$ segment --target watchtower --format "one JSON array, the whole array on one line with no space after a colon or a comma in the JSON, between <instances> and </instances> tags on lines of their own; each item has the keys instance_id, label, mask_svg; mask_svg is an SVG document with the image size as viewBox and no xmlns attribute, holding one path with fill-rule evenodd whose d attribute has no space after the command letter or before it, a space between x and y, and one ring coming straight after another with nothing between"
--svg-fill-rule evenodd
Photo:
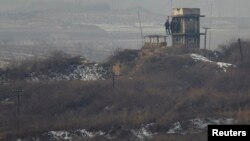
<instances>
[{"instance_id":1,"label":"watchtower","mask_svg":"<svg viewBox=\"0 0 250 141\"><path fill-rule=\"evenodd\" d=\"M206 17L202 15L200 15L200 9L198 8L173 8L172 15L172 21L170 27L171 25L172 42L173 46L180 47L200 48L200 36L204 34L202 33L200 33L200 17Z\"/></svg>"}]
</instances>

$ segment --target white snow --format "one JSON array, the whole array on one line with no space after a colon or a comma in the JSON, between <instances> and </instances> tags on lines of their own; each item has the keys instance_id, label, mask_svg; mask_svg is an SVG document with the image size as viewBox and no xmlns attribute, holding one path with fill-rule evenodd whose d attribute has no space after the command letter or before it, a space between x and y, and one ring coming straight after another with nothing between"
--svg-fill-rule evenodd
<instances>
[{"instance_id":1,"label":"white snow","mask_svg":"<svg viewBox=\"0 0 250 141\"><path fill-rule=\"evenodd\" d=\"M101 136L105 135L105 132L101 131L99 131L95 133L96 135Z\"/></svg>"},{"instance_id":2,"label":"white snow","mask_svg":"<svg viewBox=\"0 0 250 141\"><path fill-rule=\"evenodd\" d=\"M197 61L210 62L214 62L201 55L197 54L192 54L190 55L192 59L193 58L197 63Z\"/></svg>"},{"instance_id":3,"label":"white snow","mask_svg":"<svg viewBox=\"0 0 250 141\"><path fill-rule=\"evenodd\" d=\"M193 60L194 58L195 62L201 61L210 63L214 63L219 67L217 68L224 70L222 71L227 72L227 68L231 67L235 67L235 65L228 63L220 62L216 62L212 61L205 57L201 55L197 54L194 54L194 53L190 55Z\"/></svg>"},{"instance_id":4,"label":"white snow","mask_svg":"<svg viewBox=\"0 0 250 141\"><path fill-rule=\"evenodd\" d=\"M37 137L32 137L32 141L42 141Z\"/></svg>"},{"instance_id":5,"label":"white snow","mask_svg":"<svg viewBox=\"0 0 250 141\"><path fill-rule=\"evenodd\" d=\"M234 66L233 67L235 66L233 65L228 63L218 62L217 63L217 64L219 67L220 68L225 72L227 72L227 68L230 67Z\"/></svg>"},{"instance_id":6,"label":"white snow","mask_svg":"<svg viewBox=\"0 0 250 141\"><path fill-rule=\"evenodd\" d=\"M70 66L67 68L65 68L65 73L62 73L54 72L50 70L48 70L49 75L41 74L37 74L37 72L34 72L30 74L30 78L28 78L28 81L37 82L41 80L50 80L54 81L67 80L76 80L91 81L102 80L104 79L104 75L107 74L108 70L103 67L97 64L92 64L94 65L76 65Z\"/></svg>"},{"instance_id":7,"label":"white snow","mask_svg":"<svg viewBox=\"0 0 250 141\"><path fill-rule=\"evenodd\" d=\"M230 118L194 118L196 119L192 119L184 121L174 123L168 131L167 134L184 134L188 133L189 129L194 129L195 129L199 132L207 128L208 125L216 125L233 124L237 122L234 119ZM182 128L183 126L188 128L188 129L184 128ZM190 132L193 133L195 132ZM194 130L190 130L192 131Z\"/></svg>"},{"instance_id":8,"label":"white snow","mask_svg":"<svg viewBox=\"0 0 250 141\"><path fill-rule=\"evenodd\" d=\"M49 134L49 137L50 135L52 139L59 140L66 140L71 141L72 139L72 137L70 137L70 133L66 131L51 131L47 134Z\"/></svg>"},{"instance_id":9,"label":"white snow","mask_svg":"<svg viewBox=\"0 0 250 141\"><path fill-rule=\"evenodd\" d=\"M78 129L80 130L72 131L68 131L64 130L58 131L51 131L47 133L44 134L47 135L48 135L51 140L58 140L71 141L76 138L93 138L97 136L103 136L109 139L113 138L115 137L112 137L108 134L107 134L104 132L103 131L91 132L85 129Z\"/></svg>"},{"instance_id":10,"label":"white snow","mask_svg":"<svg viewBox=\"0 0 250 141\"><path fill-rule=\"evenodd\" d=\"M234 124L238 122L232 118L193 118L195 119L186 120L173 123L168 130L163 131L167 134L189 134L198 133L205 130L207 126L212 124L215 125ZM49 139L47 140L66 141L71 141L77 139L84 140L94 138L100 136L111 140L117 138L116 134L111 136L112 135L108 134L114 131L113 129L110 130L105 132L100 130L93 131L89 131L86 129L77 129L79 130L69 131L65 130L57 131L52 131L45 133L41 136L33 137L31 138L35 141L36 139L37 141L41 139L40 137L44 137ZM136 138L136 140L149 140L155 135L159 133L155 132L152 132L149 127L153 127L157 124L155 123L149 123L151 124L146 124L141 126L141 128L133 129L125 128L121 130L121 132L126 131L124 132L130 131L130 133L129 137Z\"/></svg>"},{"instance_id":11,"label":"white snow","mask_svg":"<svg viewBox=\"0 0 250 141\"><path fill-rule=\"evenodd\" d=\"M86 138L92 138L98 136L105 136L107 138L113 138L111 136L102 131L94 132L87 131L86 129L80 129L82 130L78 130L77 133L80 133L80 136Z\"/></svg>"},{"instance_id":12,"label":"white snow","mask_svg":"<svg viewBox=\"0 0 250 141\"><path fill-rule=\"evenodd\" d=\"M149 129L151 127L155 125L155 123L150 123L148 124L142 125L141 129L132 129L131 131L134 136L140 140L151 139L153 137L154 133L150 132Z\"/></svg>"},{"instance_id":13,"label":"white snow","mask_svg":"<svg viewBox=\"0 0 250 141\"><path fill-rule=\"evenodd\" d=\"M172 129L171 127L167 133L168 134L173 134L178 133L182 131L182 127L180 122L176 122L175 124L174 122Z\"/></svg>"},{"instance_id":14,"label":"white snow","mask_svg":"<svg viewBox=\"0 0 250 141\"><path fill-rule=\"evenodd\" d=\"M195 128L202 129L206 128L209 123L204 120L203 120L199 118L195 118L197 119L193 119L189 121L192 122L192 123Z\"/></svg>"},{"instance_id":15,"label":"white snow","mask_svg":"<svg viewBox=\"0 0 250 141\"><path fill-rule=\"evenodd\" d=\"M219 119L211 118L204 119L200 118L198 118L194 119L190 120L190 121L194 127L200 129L204 129L210 124L218 124L216 125L223 124L233 124L235 122L234 119L230 118L224 118L226 119L222 118L217 118Z\"/></svg>"},{"instance_id":16,"label":"white snow","mask_svg":"<svg viewBox=\"0 0 250 141\"><path fill-rule=\"evenodd\" d=\"M79 130L79 131L82 137L86 137L91 138L95 137L95 134L86 130L87 129L83 129Z\"/></svg>"},{"instance_id":17,"label":"white snow","mask_svg":"<svg viewBox=\"0 0 250 141\"><path fill-rule=\"evenodd\" d=\"M80 65L82 66L77 66L75 70L69 75L69 77L75 79L80 78L78 79L86 81L93 80L97 80L101 78L102 76L102 74L98 72L104 71L104 68L96 64L92 66L86 66Z\"/></svg>"},{"instance_id":18,"label":"white snow","mask_svg":"<svg viewBox=\"0 0 250 141\"><path fill-rule=\"evenodd\" d=\"M214 124L232 124L236 122L233 118L222 118L216 119L210 118L209 120Z\"/></svg>"},{"instance_id":19,"label":"white snow","mask_svg":"<svg viewBox=\"0 0 250 141\"><path fill-rule=\"evenodd\" d=\"M132 130L132 132L136 138L143 140L145 139L149 139L153 137L153 134L151 132L147 131L148 130L144 127L141 128L143 129L137 130Z\"/></svg>"}]
</instances>

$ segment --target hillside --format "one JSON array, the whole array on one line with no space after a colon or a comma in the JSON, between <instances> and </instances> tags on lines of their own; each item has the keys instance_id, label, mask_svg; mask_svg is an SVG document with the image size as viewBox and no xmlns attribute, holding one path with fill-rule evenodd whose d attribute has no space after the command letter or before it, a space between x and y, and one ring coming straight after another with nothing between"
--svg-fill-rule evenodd
<instances>
[{"instance_id":1,"label":"hillside","mask_svg":"<svg viewBox=\"0 0 250 141\"><path fill-rule=\"evenodd\" d=\"M103 68L105 73L100 73L106 77L90 80L85 80L80 78L59 80L51 79L40 79L37 81L29 81L32 76L26 74L39 74L39 76L50 76L51 72L63 74L67 75L69 66L86 66L86 62L78 58L64 57L35 62L25 62L13 67L1 71L2 83L0 87L0 108L1 112L0 117L0 137L4 140L14 140L19 138L25 141L45 140L66 141L78 141L82 140L99 141L135 141L139 140L162 141L182 141L186 140L199 141L206 141L206 126L209 124L249 124L250 108L249 102L250 98L249 92L250 84L249 74L250 64L250 43L246 42L243 45L244 55L244 59L241 63L237 44L233 43L222 48L220 52L195 49L167 48L144 48L140 50L126 50L114 53L106 63L97 65ZM22 90L20 102L20 114L18 114L17 107L16 89ZM116 66L116 72L115 87L112 86L112 79L110 75L110 71L113 66Z\"/></svg>"}]
</instances>

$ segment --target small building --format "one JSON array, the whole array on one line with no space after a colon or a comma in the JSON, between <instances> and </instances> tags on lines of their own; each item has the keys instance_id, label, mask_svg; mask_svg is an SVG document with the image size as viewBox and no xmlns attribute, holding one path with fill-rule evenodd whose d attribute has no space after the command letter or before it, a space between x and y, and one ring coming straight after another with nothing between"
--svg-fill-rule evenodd
<instances>
[{"instance_id":1,"label":"small building","mask_svg":"<svg viewBox=\"0 0 250 141\"><path fill-rule=\"evenodd\" d=\"M172 38L172 42L173 46L178 47L185 47L196 48L200 48L200 36L204 34L200 33L200 17L206 17L202 15L200 15L200 9L198 8L173 8L172 15L172 20L170 25Z\"/></svg>"}]
</instances>

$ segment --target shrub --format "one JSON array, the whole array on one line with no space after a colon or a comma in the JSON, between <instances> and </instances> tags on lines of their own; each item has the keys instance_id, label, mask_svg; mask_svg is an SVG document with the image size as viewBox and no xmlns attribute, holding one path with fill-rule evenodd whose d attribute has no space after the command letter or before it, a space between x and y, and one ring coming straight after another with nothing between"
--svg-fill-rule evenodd
<instances>
[{"instance_id":1,"label":"shrub","mask_svg":"<svg viewBox=\"0 0 250 141\"><path fill-rule=\"evenodd\" d=\"M72 57L62 52L55 52L51 54L49 58L43 60L34 58L35 59L28 60L21 62L17 62L15 63L7 69L6 70L2 70L0 75L3 77L7 77L8 79L17 80L22 80L26 78L35 72L39 74L41 73L46 74L50 71L58 73L66 71L65 70L65 68L71 65L76 65L81 63L81 61L80 57Z\"/></svg>"}]
</instances>

